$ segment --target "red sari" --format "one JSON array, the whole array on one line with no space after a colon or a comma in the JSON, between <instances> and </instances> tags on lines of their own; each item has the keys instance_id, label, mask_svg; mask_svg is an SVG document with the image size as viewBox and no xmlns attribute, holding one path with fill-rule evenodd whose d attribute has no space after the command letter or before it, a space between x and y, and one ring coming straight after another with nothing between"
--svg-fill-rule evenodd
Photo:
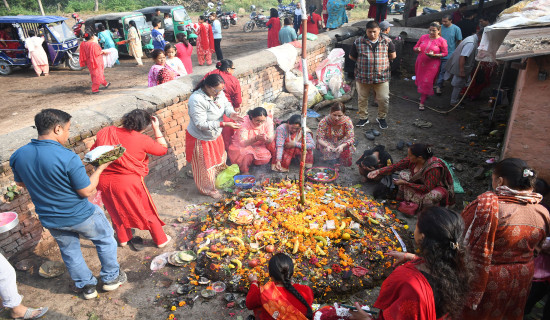
<instances>
[{"instance_id":1,"label":"red sari","mask_svg":"<svg viewBox=\"0 0 550 320\"><path fill-rule=\"evenodd\" d=\"M269 21L265 24L267 25L269 29L268 34L268 48L275 47L280 45L278 36L281 28L280 22L280 18L278 17L273 17L269 19Z\"/></svg>"},{"instance_id":2,"label":"red sari","mask_svg":"<svg viewBox=\"0 0 550 320\"><path fill-rule=\"evenodd\" d=\"M278 311L278 320L306 320L307 307L302 303L293 295L283 287L279 287L270 281L260 289L257 285L251 285L246 298L246 305L249 310L254 310L256 319L263 320L270 320L275 319L271 315ZM313 302L313 292L308 286L297 284L292 285L304 298L310 306Z\"/></svg>"},{"instance_id":3,"label":"red sari","mask_svg":"<svg viewBox=\"0 0 550 320\"><path fill-rule=\"evenodd\" d=\"M382 284L378 298L373 306L381 310L378 320L436 320L436 311L433 290L424 275L414 266L423 260L418 259L407 263L396 268Z\"/></svg>"},{"instance_id":4,"label":"red sari","mask_svg":"<svg viewBox=\"0 0 550 320\"><path fill-rule=\"evenodd\" d=\"M93 41L84 41L80 46L80 54L79 59L81 67L87 67L90 73L92 82L92 92L99 92L99 85L101 84L105 86L108 84L104 76L104 66L102 54L102 50L99 44Z\"/></svg>"},{"instance_id":5,"label":"red sari","mask_svg":"<svg viewBox=\"0 0 550 320\"><path fill-rule=\"evenodd\" d=\"M547 210L539 203L542 198L539 194L515 191L505 187L498 187L496 193L488 192L481 195L466 207L462 213L466 228L464 242L469 248L475 270L471 288L466 300L466 305L463 311L462 319L482 320L489 319L523 319L523 311L529 292L534 272L534 258L535 252L539 251L543 242L550 231L550 218Z\"/></svg>"},{"instance_id":6,"label":"red sari","mask_svg":"<svg viewBox=\"0 0 550 320\"><path fill-rule=\"evenodd\" d=\"M100 177L97 189L101 192L101 196L106 209L111 217L119 242L123 243L132 239L131 227L150 231L154 241L157 245L168 241L162 227L165 223L160 220L158 213L143 179L149 172L148 164L149 160L147 153L158 156L165 155L168 149L152 139L136 131L111 126L100 130L97 134L97 139L91 149L103 145L115 145L120 144L127 149L123 156L115 161L104 170Z\"/></svg>"},{"instance_id":7,"label":"red sari","mask_svg":"<svg viewBox=\"0 0 550 320\"><path fill-rule=\"evenodd\" d=\"M213 33L211 25L204 23L199 23L197 30L197 43L196 45L198 62L201 67L205 62L209 65L213 64L211 59L213 51L215 51Z\"/></svg>"}]
</instances>

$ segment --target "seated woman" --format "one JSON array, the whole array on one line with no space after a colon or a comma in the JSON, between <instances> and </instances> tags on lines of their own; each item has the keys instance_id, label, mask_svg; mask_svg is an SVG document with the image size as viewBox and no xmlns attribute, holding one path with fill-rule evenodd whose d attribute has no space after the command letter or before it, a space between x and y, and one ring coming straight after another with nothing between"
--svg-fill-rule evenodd
<instances>
[{"instance_id":1,"label":"seated woman","mask_svg":"<svg viewBox=\"0 0 550 320\"><path fill-rule=\"evenodd\" d=\"M293 115L287 122L282 124L277 128L274 141L270 144L269 149L273 155L272 164L272 170L280 172L288 172L290 164L293 158L297 157L301 157L302 139L301 115ZM311 168L313 164L313 150L315 147L315 143L310 130L306 127L306 147L307 151L306 158L306 167Z\"/></svg>"},{"instance_id":2,"label":"seated woman","mask_svg":"<svg viewBox=\"0 0 550 320\"><path fill-rule=\"evenodd\" d=\"M345 115L345 105L340 102L336 102L331 105L329 116L328 115L319 122L317 133L317 146L322 155L322 159L326 161L338 161L343 165L348 167L352 165L352 156L356 149L354 145L354 127L351 119Z\"/></svg>"},{"instance_id":3,"label":"seated woman","mask_svg":"<svg viewBox=\"0 0 550 320\"><path fill-rule=\"evenodd\" d=\"M379 295L373 306L381 310L377 320L388 319L412 320L414 319L433 320L441 318L450 319L458 319L467 293L471 276L471 269L469 259L463 243L464 223L459 214L444 208L432 207L424 210L419 215L414 235L414 240L419 252L418 257L414 254L403 252L391 251L386 254L396 258L398 263L409 261L403 265L396 268L382 284ZM374 319L370 315L360 309L359 303L354 303L359 311L353 312L351 319L362 320Z\"/></svg>"},{"instance_id":4,"label":"seated woman","mask_svg":"<svg viewBox=\"0 0 550 320\"><path fill-rule=\"evenodd\" d=\"M291 280L294 270L294 266L292 258L283 253L276 253L269 261L268 269L271 280L260 288L258 283L257 276L249 273L248 278L251 284L246 299L246 305L249 310L253 310L256 318L260 320L277 319L312 319L312 310L311 305L313 301L313 292L307 285L292 284Z\"/></svg>"},{"instance_id":5,"label":"seated woman","mask_svg":"<svg viewBox=\"0 0 550 320\"><path fill-rule=\"evenodd\" d=\"M248 116L244 118L241 128L237 130L232 139L228 152L231 162L239 165L241 173L248 174L250 165L263 165L268 163L271 159L271 153L267 148L274 138L273 120L268 115L266 110L260 106L248 112Z\"/></svg>"},{"instance_id":6,"label":"seated woman","mask_svg":"<svg viewBox=\"0 0 550 320\"><path fill-rule=\"evenodd\" d=\"M177 78L177 72L171 67L166 62L166 57L164 51L160 49L154 49L151 55L155 63L151 68L148 75L148 86L153 87L167 82L173 80Z\"/></svg>"},{"instance_id":7,"label":"seated woman","mask_svg":"<svg viewBox=\"0 0 550 320\"><path fill-rule=\"evenodd\" d=\"M399 171L407 169L410 171L410 176L403 172L400 173L401 178L394 181L395 185L398 185L399 191L397 199L412 202L418 205L417 213L422 207L437 206L442 205L447 206L454 203L454 188L452 176L446 165L438 158L434 156L431 147L425 144L413 144L408 150L408 157L393 165L370 172L367 177L373 179L380 175L387 175Z\"/></svg>"},{"instance_id":8,"label":"seated woman","mask_svg":"<svg viewBox=\"0 0 550 320\"><path fill-rule=\"evenodd\" d=\"M368 174L372 171L383 168L389 166L393 164L393 159L390 154L386 151L384 145L376 145L373 149L365 150L363 154L356 162L359 168L359 172L364 178L364 182L369 181ZM383 179L380 176L374 180L378 181Z\"/></svg>"}]
</instances>

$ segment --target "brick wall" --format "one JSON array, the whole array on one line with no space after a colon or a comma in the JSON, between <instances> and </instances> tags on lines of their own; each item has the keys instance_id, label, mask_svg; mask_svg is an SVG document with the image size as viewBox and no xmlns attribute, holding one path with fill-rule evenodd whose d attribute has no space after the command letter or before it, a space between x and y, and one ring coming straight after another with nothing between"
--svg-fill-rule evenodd
<instances>
[{"instance_id":1,"label":"brick wall","mask_svg":"<svg viewBox=\"0 0 550 320\"><path fill-rule=\"evenodd\" d=\"M187 103L190 92L181 95L181 87L176 81L187 82L187 88L193 87L192 80L188 77L185 79L177 80L159 87L138 93L126 101L136 101L123 107L115 101L112 106L101 105L101 111L119 108L118 117L104 116L110 119L89 129L82 129L93 118L84 112L78 117L73 114L76 123L73 127L75 131L69 140L68 146L82 158L94 142L96 133L102 128L109 125L119 125L123 114L135 108L152 109L161 122L161 128L167 140L169 147L168 153L161 157L151 157L149 174L145 181L150 187L172 178L186 165L185 152L185 131L189 120ZM244 110L256 107L263 103L274 100L284 87L284 74L277 64L274 56L264 50L233 61L238 68L234 75L240 80ZM13 211L19 214L20 224L9 232L0 234L0 252L8 258L19 260L31 255L36 250L53 244L54 242L48 231L41 226L28 193L24 192L13 201L7 202L2 197L0 204L0 212ZM331 36L320 36L317 42L308 44L308 73L313 74L315 68L327 55L334 43ZM6 154L0 165L0 190L4 193L7 187L14 184L13 177ZM155 97L162 88L177 87L178 97L164 97L163 101ZM23 138L19 145L12 145L10 151L30 141ZM3 141L9 141L9 137L0 137L0 145ZM34 138L35 133L27 131L30 136ZM152 136L152 131L145 133ZM92 171L92 167L88 166L88 170Z\"/></svg>"},{"instance_id":2,"label":"brick wall","mask_svg":"<svg viewBox=\"0 0 550 320\"><path fill-rule=\"evenodd\" d=\"M528 58L526 69L519 71L514 97L513 108L511 113L505 138L505 143L503 151L503 157L515 157L523 159L538 172L540 177L550 183L550 143L547 135L550 130L550 110L548 107L548 93L550 90L550 79L543 81L538 81L538 76L539 70L550 70L550 55L534 58Z\"/></svg>"}]
</instances>

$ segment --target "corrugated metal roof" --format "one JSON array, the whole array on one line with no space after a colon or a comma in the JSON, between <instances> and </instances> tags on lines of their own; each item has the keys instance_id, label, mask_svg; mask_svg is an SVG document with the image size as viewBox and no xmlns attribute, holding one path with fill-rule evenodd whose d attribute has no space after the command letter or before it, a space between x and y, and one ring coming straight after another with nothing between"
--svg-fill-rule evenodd
<instances>
[{"instance_id":1,"label":"corrugated metal roof","mask_svg":"<svg viewBox=\"0 0 550 320\"><path fill-rule=\"evenodd\" d=\"M550 55L550 27L541 27L539 28L523 28L510 30L508 34L499 48L496 54L496 60L505 61L545 55Z\"/></svg>"}]
</instances>

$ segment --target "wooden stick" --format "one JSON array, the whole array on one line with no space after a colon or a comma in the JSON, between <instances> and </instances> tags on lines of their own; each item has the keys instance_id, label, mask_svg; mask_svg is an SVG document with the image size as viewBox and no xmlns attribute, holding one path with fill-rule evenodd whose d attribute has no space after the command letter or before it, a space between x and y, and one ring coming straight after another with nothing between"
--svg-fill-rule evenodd
<instances>
[{"instance_id":1,"label":"wooden stick","mask_svg":"<svg viewBox=\"0 0 550 320\"><path fill-rule=\"evenodd\" d=\"M303 92L302 109L302 120L301 118L302 126L302 152L300 165L299 178L300 200L301 205L305 205L305 188L304 184L305 176L305 165L307 150L306 146L307 136L306 138L307 133L306 128L307 112L308 92L309 80L307 66L307 19L306 0L300 0L302 13L301 17L302 19L302 68L304 88Z\"/></svg>"}]
</instances>

